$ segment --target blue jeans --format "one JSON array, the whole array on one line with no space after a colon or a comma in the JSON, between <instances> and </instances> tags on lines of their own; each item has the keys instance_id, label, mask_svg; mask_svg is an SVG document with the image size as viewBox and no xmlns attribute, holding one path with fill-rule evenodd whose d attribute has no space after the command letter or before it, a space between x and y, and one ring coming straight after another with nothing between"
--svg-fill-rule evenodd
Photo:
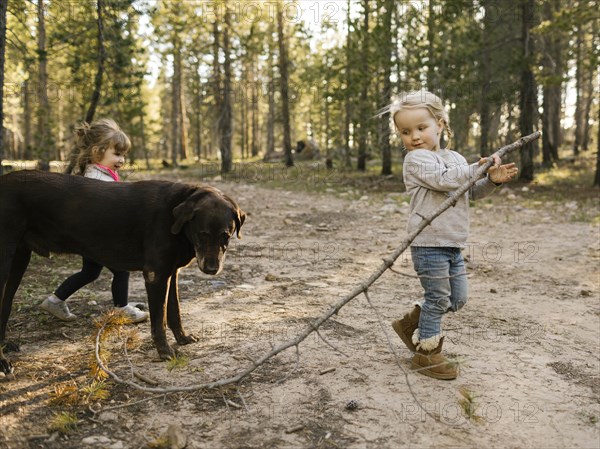
<instances>
[{"instance_id":1,"label":"blue jeans","mask_svg":"<svg viewBox=\"0 0 600 449\"><path fill-rule=\"evenodd\" d=\"M464 262L460 248L448 247L411 247L414 268L420 278L420 282L424 289L424 301L422 305L419 323L419 339L423 340L440 334L442 316L449 311L455 312L461 309L467 301L468 293L468 286Z\"/></svg>"}]
</instances>

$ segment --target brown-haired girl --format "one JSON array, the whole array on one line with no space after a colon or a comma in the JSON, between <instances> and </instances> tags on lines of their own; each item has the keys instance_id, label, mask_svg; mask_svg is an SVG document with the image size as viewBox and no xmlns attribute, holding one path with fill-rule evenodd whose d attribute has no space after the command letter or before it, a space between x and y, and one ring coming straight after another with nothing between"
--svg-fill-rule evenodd
<instances>
[{"instance_id":1,"label":"brown-haired girl","mask_svg":"<svg viewBox=\"0 0 600 449\"><path fill-rule=\"evenodd\" d=\"M118 170L124 165L125 157L131 146L129 138L112 119L100 119L89 124L85 122L75 128L76 144L79 154L77 166L80 174L86 177L109 182L116 182L120 180ZM71 321L77 318L68 308L66 301L70 296L84 286L92 282L98 278L103 266L83 256L83 265L81 271L71 276L62 283L55 292L44 300L40 307L61 320L66 321ZM148 313L140 310L128 304L128 294L129 272L112 270L113 279L111 288L115 310L136 323L148 319Z\"/></svg>"}]
</instances>

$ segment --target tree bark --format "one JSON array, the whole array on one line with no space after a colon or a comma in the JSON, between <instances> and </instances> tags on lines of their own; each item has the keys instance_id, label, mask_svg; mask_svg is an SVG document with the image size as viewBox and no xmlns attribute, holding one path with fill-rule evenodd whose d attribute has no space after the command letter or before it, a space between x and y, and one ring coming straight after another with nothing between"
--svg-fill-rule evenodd
<instances>
[{"instance_id":1,"label":"tree bark","mask_svg":"<svg viewBox=\"0 0 600 449\"><path fill-rule=\"evenodd\" d=\"M4 120L4 110L3 106L4 92L4 76L5 60L6 38L6 31L7 9L8 0L0 0L0 175L3 175L3 169L2 162L5 156L4 128L3 124Z\"/></svg>"},{"instance_id":2,"label":"tree bark","mask_svg":"<svg viewBox=\"0 0 600 449\"><path fill-rule=\"evenodd\" d=\"M180 112L181 101L180 100L180 85L181 79L179 75L180 69L180 49L177 37L173 43L174 47L173 54L174 59L173 66L172 91L171 104L172 104L171 117L171 162L173 167L177 167L180 153L181 153Z\"/></svg>"},{"instance_id":3,"label":"tree bark","mask_svg":"<svg viewBox=\"0 0 600 449\"><path fill-rule=\"evenodd\" d=\"M382 97L382 108L390 104L392 87L391 75L392 69L393 42L392 18L394 10L394 0L385 0L383 4L386 10L383 19L383 31L384 35L383 52L384 75ZM386 113L383 117L382 124L381 141L382 163L381 175L392 175L392 163L390 137L391 133L390 122L390 114Z\"/></svg>"},{"instance_id":4,"label":"tree bark","mask_svg":"<svg viewBox=\"0 0 600 449\"><path fill-rule=\"evenodd\" d=\"M188 141L187 118L187 113L185 99L185 85L183 77L183 70L181 45L176 55L177 67L177 81L178 91L177 100L179 104L178 110L179 114L178 121L179 119L179 129L180 135L179 140L180 160L184 160L188 158Z\"/></svg>"},{"instance_id":5,"label":"tree bark","mask_svg":"<svg viewBox=\"0 0 600 449\"><path fill-rule=\"evenodd\" d=\"M351 103L352 99L351 90L351 66L352 68L351 35L350 29L351 19L350 13L351 11L351 0L348 0L347 7L347 27L346 50L346 55L345 80L346 86L344 124L344 164L347 168L351 167L350 126L352 119L352 112Z\"/></svg>"},{"instance_id":6,"label":"tree bark","mask_svg":"<svg viewBox=\"0 0 600 449\"><path fill-rule=\"evenodd\" d=\"M222 101L221 130L220 134L221 170L222 173L229 173L232 169L232 150L231 146L232 138L232 116L231 93L232 72L231 67L230 40L231 23L230 12L225 3L225 19L223 37L224 62L223 67L224 75Z\"/></svg>"},{"instance_id":7,"label":"tree bark","mask_svg":"<svg viewBox=\"0 0 600 449\"><path fill-rule=\"evenodd\" d=\"M522 0L522 64L520 102L520 131L522 135L527 135L533 133L534 119L536 111L536 91L534 74L531 69L531 56L533 53L533 45L530 30L533 25L533 17L535 5L535 0ZM519 179L528 182L534 181L534 167L533 163L534 147L532 142L522 146L520 151L521 167Z\"/></svg>"},{"instance_id":8,"label":"tree bark","mask_svg":"<svg viewBox=\"0 0 600 449\"><path fill-rule=\"evenodd\" d=\"M370 45L369 34L370 0L364 0L364 20L362 37L361 68L361 83L360 106L360 122L358 125L358 152L357 169L360 171L366 171L367 145L367 141L368 127L367 123L369 119L368 106L368 90L371 78L369 71L369 47Z\"/></svg>"},{"instance_id":9,"label":"tree bark","mask_svg":"<svg viewBox=\"0 0 600 449\"><path fill-rule=\"evenodd\" d=\"M246 158L249 138L248 119L249 111L246 86L248 85L248 77L247 72L248 68L246 62L243 62L242 72L241 95L238 107L240 111L240 121L241 135L240 139L241 149L240 147L242 160Z\"/></svg>"},{"instance_id":10,"label":"tree bark","mask_svg":"<svg viewBox=\"0 0 600 449\"><path fill-rule=\"evenodd\" d=\"M223 114L222 109L222 103L221 70L221 65L219 61L220 49L220 32L217 20L215 20L213 24L213 75L213 92L215 108L215 121L213 130L211 134L212 138L212 146L220 149L221 145L221 123ZM211 150L211 154L215 151Z\"/></svg>"},{"instance_id":11,"label":"tree bark","mask_svg":"<svg viewBox=\"0 0 600 449\"><path fill-rule=\"evenodd\" d=\"M428 90L435 93L439 87L438 77L436 71L436 64L435 37L437 32L439 31L436 24L436 19L435 6L436 0L428 0L427 27L427 54L428 58L427 67L427 84Z\"/></svg>"},{"instance_id":12,"label":"tree bark","mask_svg":"<svg viewBox=\"0 0 600 449\"><path fill-rule=\"evenodd\" d=\"M196 86L196 91L194 97L194 137L194 152L199 162L202 156L201 152L202 146L202 119L201 121L202 113L202 106L203 92L202 81L200 73L201 59L200 54L197 57L197 65L194 71L194 78Z\"/></svg>"},{"instance_id":13,"label":"tree bark","mask_svg":"<svg viewBox=\"0 0 600 449\"><path fill-rule=\"evenodd\" d=\"M269 41L269 55L268 68L269 72L268 95L268 107L267 122L266 126L267 130L266 153L273 153L275 150L274 131L275 123L275 80L274 65L273 61L274 57L274 49Z\"/></svg>"},{"instance_id":14,"label":"tree bark","mask_svg":"<svg viewBox=\"0 0 600 449\"><path fill-rule=\"evenodd\" d=\"M597 134L597 145L596 166L596 170L594 180L594 186L600 187L600 108L598 108L598 118L597 116L599 126L596 128L598 129Z\"/></svg>"},{"instance_id":15,"label":"tree bark","mask_svg":"<svg viewBox=\"0 0 600 449\"><path fill-rule=\"evenodd\" d=\"M251 156L256 157L259 152L259 127L258 94L259 88L257 72L256 56L252 56L251 70L253 90L252 88L251 111L251 128L252 132L251 135L252 139L251 144Z\"/></svg>"},{"instance_id":16,"label":"tree bark","mask_svg":"<svg viewBox=\"0 0 600 449\"><path fill-rule=\"evenodd\" d=\"M583 71L582 50L581 52L583 36L582 25L580 22L577 26L576 47L576 72L575 76L576 84L576 98L575 121L573 152L575 156L579 155L580 148L583 128L582 123L582 115L583 110L582 105L583 97L582 93L583 83L583 76L582 69Z\"/></svg>"},{"instance_id":17,"label":"tree bark","mask_svg":"<svg viewBox=\"0 0 600 449\"><path fill-rule=\"evenodd\" d=\"M560 31L547 33L543 36L544 48L542 58L543 76L544 74L543 97L542 128L544 131L542 137L543 166L550 167L558 160L558 149L560 145L561 133L561 126L560 122L561 116L562 68L562 40ZM559 0L544 2L543 8L544 20L553 21L555 13L560 9Z\"/></svg>"},{"instance_id":18,"label":"tree bark","mask_svg":"<svg viewBox=\"0 0 600 449\"><path fill-rule=\"evenodd\" d=\"M492 15L486 2L485 14L483 20L483 30L482 35L481 68L480 72L481 80L480 111L480 154L484 155L488 153L490 147L489 140L490 125L491 121L489 92L492 76L490 43L492 31L496 21L493 20Z\"/></svg>"},{"instance_id":19,"label":"tree bark","mask_svg":"<svg viewBox=\"0 0 600 449\"><path fill-rule=\"evenodd\" d=\"M280 87L282 99L282 112L283 134L283 143L285 158L285 162L286 166L290 167L294 165L292 154L290 121L289 100L288 71L287 49L286 47L283 26L283 16L281 3L278 3L277 10L277 25L278 33L279 55Z\"/></svg>"},{"instance_id":20,"label":"tree bark","mask_svg":"<svg viewBox=\"0 0 600 449\"><path fill-rule=\"evenodd\" d=\"M84 118L85 122L90 123L93 121L100 98L101 94L103 80L104 66L106 58L106 52L104 35L103 14L103 0L98 0L96 5L97 13L98 50L97 61L97 69L94 81L94 89L90 99L90 103ZM79 151L75 146L70 153L68 165L64 173L71 174L75 168L79 154Z\"/></svg>"},{"instance_id":21,"label":"tree bark","mask_svg":"<svg viewBox=\"0 0 600 449\"><path fill-rule=\"evenodd\" d=\"M46 33L45 26L44 0L38 0L37 8L38 26L38 99L39 103L37 113L38 118L37 129L37 156L39 160L39 168L45 171L49 171L50 153L50 147L52 143L50 124L50 110L47 89L47 79L48 81L47 68Z\"/></svg>"}]
</instances>

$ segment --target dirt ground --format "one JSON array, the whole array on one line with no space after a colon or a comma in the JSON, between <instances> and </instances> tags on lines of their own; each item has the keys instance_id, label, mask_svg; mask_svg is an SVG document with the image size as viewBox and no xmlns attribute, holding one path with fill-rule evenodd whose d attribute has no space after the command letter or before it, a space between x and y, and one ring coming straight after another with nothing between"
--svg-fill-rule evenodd
<instances>
[{"instance_id":1,"label":"dirt ground","mask_svg":"<svg viewBox=\"0 0 600 449\"><path fill-rule=\"evenodd\" d=\"M417 279L388 272L370 289L370 296L384 323L384 328L363 296L352 301L320 329L325 342L314 333L300 345L298 366L293 348L272 359L234 388L156 396L107 381L108 397L70 405L52 403L58 388L89 385L88 365L93 353L94 319L110 308L110 276L106 273L70 300L71 310L81 318L70 324L49 318L36 305L79 265L77 256L35 257L16 297L8 335L21 343L21 352L10 354L15 366L16 380L0 382L0 448L114 448L171 447L164 436L171 425L190 448L451 448L482 447L535 448L600 448L600 243L598 202L537 196L537 187L514 184L497 190L493 196L472 205L471 237L466 252L471 296L463 311L445 316L446 352L460 361L460 377L453 381L437 381L410 371L410 355L389 324L406 312L423 293ZM213 184L234 197L248 214L242 239L231 243L223 273L214 278L202 274L194 263L180 272L180 288L184 326L201 340L180 350L188 359L174 367L159 361L150 341L150 323L124 327L137 329L142 343L126 357L115 342L111 347L110 368L128 380L133 370L158 381L161 387L194 385L232 376L282 342L292 339L332 304L362 282L404 238L408 201L404 193L352 188L322 177L313 181L326 183L319 192L309 192L284 181L278 188L266 188L251 182L213 180ZM57 432L50 427L56 413L71 412L79 419L73 431ZM130 287L132 301L146 300L141 273L134 273ZM403 273L413 274L410 257L407 253L394 266ZM474 403L466 408L462 392L469 391ZM355 410L345 408L350 399L359 403ZM389 335L397 357L391 351L385 334ZM168 176L189 179L189 173Z\"/></svg>"}]
</instances>

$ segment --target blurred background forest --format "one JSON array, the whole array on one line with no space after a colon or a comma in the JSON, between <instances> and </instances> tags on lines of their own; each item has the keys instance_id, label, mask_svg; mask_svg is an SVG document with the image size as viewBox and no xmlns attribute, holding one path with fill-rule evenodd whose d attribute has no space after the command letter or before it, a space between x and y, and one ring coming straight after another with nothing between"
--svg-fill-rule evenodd
<instances>
[{"instance_id":1,"label":"blurred background forest","mask_svg":"<svg viewBox=\"0 0 600 449\"><path fill-rule=\"evenodd\" d=\"M544 138L520 151L521 180L532 181L537 167L551 167L560 160L593 153L598 168L599 113L599 4L592 0L421 0L274 1L57 0L1 0L4 90L2 103L3 125L0 160L37 160L45 168L53 161L68 161L73 146L72 129L80 121L103 117L113 117L131 137L133 145L129 160L141 168L218 161L221 172L228 172L239 161L255 161L276 151L291 166L297 141L314 142L324 156L339 169L360 170L375 166L382 175L393 173L402 157L401 143L391 130L389 118L375 116L399 92L426 88L441 96L447 104L455 136L450 146L467 156L485 155L525 134L541 130ZM594 182L600 185L599 168Z\"/></svg>"}]
</instances>

